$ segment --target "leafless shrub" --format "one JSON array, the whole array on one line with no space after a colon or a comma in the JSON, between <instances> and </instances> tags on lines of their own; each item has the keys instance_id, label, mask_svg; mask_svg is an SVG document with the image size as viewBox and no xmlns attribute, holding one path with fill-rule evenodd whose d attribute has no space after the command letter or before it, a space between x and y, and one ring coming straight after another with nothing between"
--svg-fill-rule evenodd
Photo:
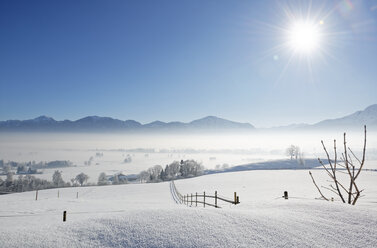
<instances>
[{"instance_id":1,"label":"leafless shrub","mask_svg":"<svg viewBox=\"0 0 377 248\"><path fill-rule=\"evenodd\" d=\"M330 159L330 156L323 141L321 141L324 150L327 156L328 164L326 165L318 158L319 163L321 164L328 176L332 179L331 184L327 187L321 186L321 188L328 190L338 195L342 202L350 204L355 205L357 201L360 197L363 190L358 188L356 181L361 172L365 162L366 144L366 126L364 126L364 142L362 156L361 161L348 146L347 148L346 133L344 133L344 137L343 146L344 151L339 159L337 156L336 140L334 140L334 160ZM330 199L324 195L321 190L318 186L310 170L309 173L315 186L323 199L328 201ZM345 183L340 182L336 172L340 173L344 173L348 174L350 180Z\"/></svg>"}]
</instances>

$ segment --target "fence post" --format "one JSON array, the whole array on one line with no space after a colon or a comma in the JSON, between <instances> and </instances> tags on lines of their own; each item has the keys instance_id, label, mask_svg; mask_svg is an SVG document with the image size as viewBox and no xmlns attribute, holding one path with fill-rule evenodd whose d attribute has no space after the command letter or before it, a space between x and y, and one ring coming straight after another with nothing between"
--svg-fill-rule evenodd
<instances>
[{"instance_id":1,"label":"fence post","mask_svg":"<svg viewBox=\"0 0 377 248\"><path fill-rule=\"evenodd\" d=\"M185 199L185 194L183 197L183 204L186 204Z\"/></svg>"},{"instance_id":2,"label":"fence post","mask_svg":"<svg viewBox=\"0 0 377 248\"><path fill-rule=\"evenodd\" d=\"M234 193L234 203L236 206L237 202L237 195L235 191Z\"/></svg>"},{"instance_id":3,"label":"fence post","mask_svg":"<svg viewBox=\"0 0 377 248\"><path fill-rule=\"evenodd\" d=\"M193 199L193 194L191 192L191 207L192 205L193 201L192 197Z\"/></svg>"},{"instance_id":4,"label":"fence post","mask_svg":"<svg viewBox=\"0 0 377 248\"><path fill-rule=\"evenodd\" d=\"M64 211L63 214L63 222L67 221L66 220L66 211Z\"/></svg>"},{"instance_id":5,"label":"fence post","mask_svg":"<svg viewBox=\"0 0 377 248\"><path fill-rule=\"evenodd\" d=\"M197 208L197 193L196 191L195 200L196 206Z\"/></svg>"},{"instance_id":6,"label":"fence post","mask_svg":"<svg viewBox=\"0 0 377 248\"><path fill-rule=\"evenodd\" d=\"M287 199L288 199L288 192L286 191L284 191L284 198Z\"/></svg>"},{"instance_id":7,"label":"fence post","mask_svg":"<svg viewBox=\"0 0 377 248\"><path fill-rule=\"evenodd\" d=\"M203 206L205 209L205 200L206 194L205 196L205 192L204 190L204 195L203 200L204 198L203 202Z\"/></svg>"},{"instance_id":8,"label":"fence post","mask_svg":"<svg viewBox=\"0 0 377 248\"><path fill-rule=\"evenodd\" d=\"M36 195L35 200L39 199L38 198L38 190L36 190Z\"/></svg>"},{"instance_id":9,"label":"fence post","mask_svg":"<svg viewBox=\"0 0 377 248\"><path fill-rule=\"evenodd\" d=\"M215 191L215 208L217 208L217 191Z\"/></svg>"},{"instance_id":10,"label":"fence post","mask_svg":"<svg viewBox=\"0 0 377 248\"><path fill-rule=\"evenodd\" d=\"M189 204L189 194L188 193L186 198L187 200L187 207Z\"/></svg>"}]
</instances>

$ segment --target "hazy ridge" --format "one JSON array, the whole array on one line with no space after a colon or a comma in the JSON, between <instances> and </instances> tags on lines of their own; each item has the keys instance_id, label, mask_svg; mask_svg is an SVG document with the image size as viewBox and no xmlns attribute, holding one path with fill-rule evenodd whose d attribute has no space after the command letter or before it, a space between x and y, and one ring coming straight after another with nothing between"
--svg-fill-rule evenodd
<instances>
[{"instance_id":1,"label":"hazy ridge","mask_svg":"<svg viewBox=\"0 0 377 248\"><path fill-rule=\"evenodd\" d=\"M109 131L194 131L223 130L246 131L252 131L257 129L251 123L242 123L228 120L214 116L209 116L186 123L177 121L169 122L155 121L150 123L144 124L134 120L121 120L108 117L88 116L74 121L68 120L58 121L50 117L45 116L41 116L34 119L24 120L14 120L0 121L0 131L56 131L69 132L92 131L106 132ZM347 128L359 128L365 125L374 130L377 126L377 104L374 104L361 111L358 111L354 113L340 118L324 120L314 124L293 124L285 126L269 128L273 130L295 130L330 129L342 127Z\"/></svg>"}]
</instances>

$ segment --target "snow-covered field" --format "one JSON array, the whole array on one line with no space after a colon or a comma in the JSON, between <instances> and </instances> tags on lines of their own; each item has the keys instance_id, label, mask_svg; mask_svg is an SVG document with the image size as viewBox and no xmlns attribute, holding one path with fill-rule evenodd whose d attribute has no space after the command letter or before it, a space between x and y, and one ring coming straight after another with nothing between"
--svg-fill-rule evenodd
<instances>
[{"instance_id":1,"label":"snow-covered field","mask_svg":"<svg viewBox=\"0 0 377 248\"><path fill-rule=\"evenodd\" d=\"M317 200L318 194L306 170L260 170L222 173L175 181L176 185L181 194L201 193L214 194L215 189L220 196L232 199L234 191L239 195L241 204L235 205L219 202L221 209L186 206L175 202L169 182L150 184L132 184L112 186L66 188L39 191L38 201L35 200L35 192L18 193L0 196L0 247L377 247L377 171L363 171L358 179L360 188L365 188L364 195L354 207L336 201L332 202ZM126 174L137 173L157 164L164 165L180 159L195 159L211 170L218 164L238 165L258 162L268 165L266 161L287 158L284 151L291 144L300 146L306 158L323 157L320 138L330 145L333 138L342 139L329 134L297 135L261 134L239 135L194 135L188 136L170 135L142 136L138 135L60 134L19 134L5 135L0 136L0 159L21 162L34 161L71 160L76 167L61 168L63 179L67 181L82 172L88 174L91 182L96 182L100 173L114 174L121 171ZM368 140L366 169L377 169L377 135L372 133ZM363 141L359 133L349 137L349 144L358 154ZM320 185L328 185L326 176L322 170L313 169L313 174ZM57 169L44 169L42 174L37 176L51 180L51 175ZM281 197L284 191L289 191L289 201ZM132 159L131 164L123 162L128 153ZM67 223L62 221L63 211L67 211ZM90 157L94 157L91 166L84 166ZM145 150L129 152L137 147ZM98 151L104 156L95 156Z\"/></svg>"},{"instance_id":2,"label":"snow-covered field","mask_svg":"<svg viewBox=\"0 0 377 248\"><path fill-rule=\"evenodd\" d=\"M35 201L35 192L27 192L0 196L0 247L377 247L377 172L365 171L359 177L361 188L365 188L365 197L361 198L356 206L313 199L318 196L306 170L280 170L278 171L255 171L223 173L176 181L177 189L183 194L205 191L209 194L217 190L220 196L232 198L234 190L240 196L241 205L221 204L221 209L197 207L189 207L176 203L173 198L169 182L150 184L133 184L114 186L71 188L59 189L60 197L57 196L58 189L39 191L39 199ZM323 172L317 170L312 173L321 183L327 180ZM281 196L286 189L289 193L290 199L284 200ZM67 210L67 222L62 222L63 210ZM75 199L78 191L79 198Z\"/></svg>"}]
</instances>

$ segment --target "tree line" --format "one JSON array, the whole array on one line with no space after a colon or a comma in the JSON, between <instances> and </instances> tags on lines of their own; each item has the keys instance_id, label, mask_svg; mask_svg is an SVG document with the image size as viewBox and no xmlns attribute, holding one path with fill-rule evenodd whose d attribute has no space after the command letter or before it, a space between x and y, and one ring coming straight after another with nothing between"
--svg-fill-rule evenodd
<instances>
[{"instance_id":1,"label":"tree line","mask_svg":"<svg viewBox=\"0 0 377 248\"><path fill-rule=\"evenodd\" d=\"M51 181L45 179L41 179L31 175L19 175L15 180L14 173L8 172L5 180L0 178L0 192L20 192L45 189L65 187L82 186L86 183L89 178L85 173L79 173L76 177L71 179L70 182L65 182L62 177L62 173L60 171L56 170L52 176L52 181Z\"/></svg>"},{"instance_id":2,"label":"tree line","mask_svg":"<svg viewBox=\"0 0 377 248\"><path fill-rule=\"evenodd\" d=\"M61 171L57 170L53 173L51 181L38 178L32 175L20 175L16 178L14 178L14 173L9 170L4 181L0 177L0 192L20 192L46 189L66 187L70 187L83 186L84 184L92 186L98 185L99 186L112 184L112 185L129 183L128 182L127 176L122 174L116 174L112 176L107 176L104 172L99 175L97 184L91 184L87 183L89 176L84 173L81 173L67 182L63 180ZM153 166L146 170L141 172L135 179L137 179L141 182L159 182L177 179L194 177L203 175L204 167L196 161L192 160L179 161L181 162L175 161L165 166L165 169L160 165Z\"/></svg>"},{"instance_id":3,"label":"tree line","mask_svg":"<svg viewBox=\"0 0 377 248\"><path fill-rule=\"evenodd\" d=\"M177 179L194 177L198 176L203 175L204 168L201 164L194 160L184 160L186 161L181 160L180 162L176 161L172 162L172 163L165 166L165 170L161 165L156 165L150 168L145 171L143 171L139 174L139 178L140 182L156 182L167 181Z\"/></svg>"}]
</instances>

